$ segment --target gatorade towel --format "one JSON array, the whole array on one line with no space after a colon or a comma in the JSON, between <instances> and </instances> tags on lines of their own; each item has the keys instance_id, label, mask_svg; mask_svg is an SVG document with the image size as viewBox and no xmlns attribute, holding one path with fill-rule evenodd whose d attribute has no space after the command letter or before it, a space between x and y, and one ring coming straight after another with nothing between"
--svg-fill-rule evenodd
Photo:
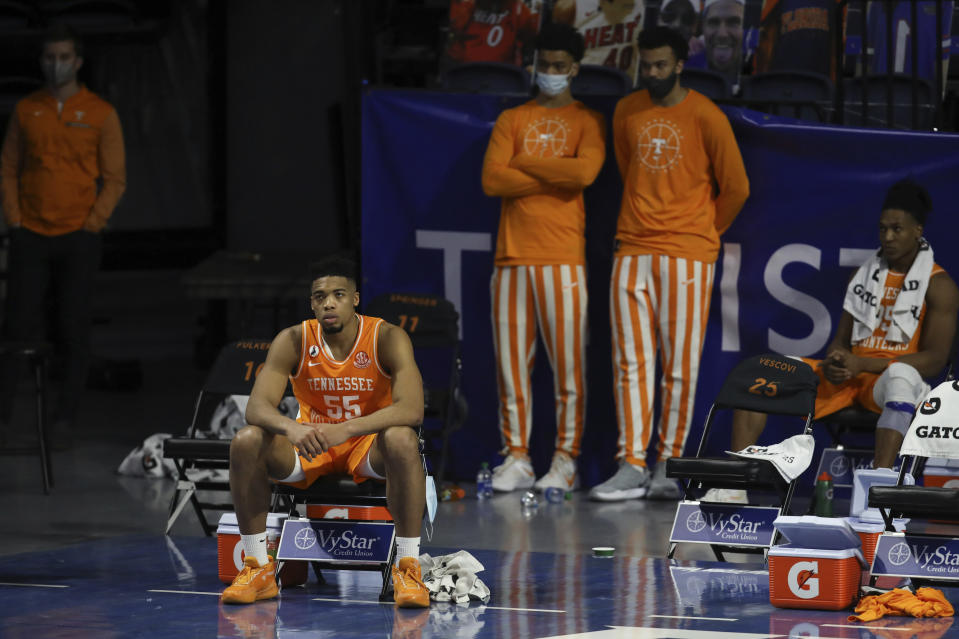
<instances>
[{"instance_id":1,"label":"gatorade towel","mask_svg":"<svg viewBox=\"0 0 959 639\"><path fill-rule=\"evenodd\" d=\"M801 434L789 438L780 443L769 446L749 446L739 452L725 451L728 453L738 457L750 459L766 459L772 463L783 478L789 483L804 472L811 462L815 445L813 436L808 434Z\"/></svg>"},{"instance_id":2,"label":"gatorade towel","mask_svg":"<svg viewBox=\"0 0 959 639\"><path fill-rule=\"evenodd\" d=\"M920 405L900 449L900 455L914 455L952 459L959 459L959 440L955 435L955 425L959 423L959 381L945 381L929 392Z\"/></svg>"}]
</instances>

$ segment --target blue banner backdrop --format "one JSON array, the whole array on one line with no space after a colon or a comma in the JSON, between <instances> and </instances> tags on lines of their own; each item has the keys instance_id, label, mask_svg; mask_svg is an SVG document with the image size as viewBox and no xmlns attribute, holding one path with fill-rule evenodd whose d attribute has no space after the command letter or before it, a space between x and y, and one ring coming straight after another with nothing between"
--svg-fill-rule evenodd
<instances>
[{"instance_id":1,"label":"blue banner backdrop","mask_svg":"<svg viewBox=\"0 0 959 639\"><path fill-rule=\"evenodd\" d=\"M940 264L953 273L959 273L959 260L950 245L959 237L959 221L953 212L959 197L959 136L816 126L736 108L725 108L740 145L751 184L751 196L738 218L723 238L687 455L696 451L706 413L728 371L744 357L769 350L792 355L821 356L838 320L846 281L878 242L878 215L887 187L898 179L909 175L929 188L935 207L925 230ZM362 293L366 300L384 292L425 292L447 296L461 312L465 390L470 409L469 423L453 437L449 478L472 479L481 461L498 462L497 394L492 346L489 288L500 202L483 194L479 180L483 157L495 117L504 109L522 102L521 98L419 91L374 89L365 94L362 109ZM588 409L579 470L586 485L598 483L614 471L617 434L613 399L608 303L613 241L622 188L608 139L608 159L597 181L586 191L588 281L589 292ZM534 424L530 450L538 475L547 470L555 436L551 374L541 343L534 373ZM721 415L707 448L717 453L728 447L728 415ZM762 441L778 441L799 429L793 422L771 422ZM610 127L615 99L591 96L583 102L605 114Z\"/></svg>"}]
</instances>

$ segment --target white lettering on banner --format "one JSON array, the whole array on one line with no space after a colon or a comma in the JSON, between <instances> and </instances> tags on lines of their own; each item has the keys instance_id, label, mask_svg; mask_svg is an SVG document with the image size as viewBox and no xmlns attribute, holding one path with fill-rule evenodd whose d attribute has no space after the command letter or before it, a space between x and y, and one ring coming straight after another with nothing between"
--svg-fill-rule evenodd
<instances>
[{"instance_id":1,"label":"white lettering on banner","mask_svg":"<svg viewBox=\"0 0 959 639\"><path fill-rule=\"evenodd\" d=\"M797 597L801 599L813 599L819 595L819 579L816 575L818 574L818 562L813 561L805 562L800 561L794 564L790 569L787 576L787 584L791 592Z\"/></svg>"},{"instance_id":2,"label":"white lettering on banner","mask_svg":"<svg viewBox=\"0 0 959 639\"><path fill-rule=\"evenodd\" d=\"M959 567L959 553L951 552L947 546L943 545L933 548L927 545L912 544L912 554L916 559L920 568L927 570L931 572L942 573L956 572L956 568Z\"/></svg>"},{"instance_id":3,"label":"white lettering on banner","mask_svg":"<svg viewBox=\"0 0 959 639\"><path fill-rule=\"evenodd\" d=\"M839 255L839 265L842 267L852 267L857 268L866 262L875 253L875 249L840 248Z\"/></svg>"},{"instance_id":4,"label":"white lettering on banner","mask_svg":"<svg viewBox=\"0 0 959 639\"><path fill-rule=\"evenodd\" d=\"M796 339L782 335L773 329L768 329L769 347L774 351L801 356L808 356L820 350L828 342L831 332L831 320L828 310L824 304L815 298L789 286L783 280L782 275L786 265L793 262L801 262L820 270L821 251L813 246L799 243L786 245L774 252L767 263L764 273L764 284L773 298L785 305L810 317L813 323L813 331L804 338Z\"/></svg>"},{"instance_id":5,"label":"white lettering on banner","mask_svg":"<svg viewBox=\"0 0 959 639\"><path fill-rule=\"evenodd\" d=\"M725 352L740 352L739 325L739 299L737 285L740 271L741 259L741 245L737 243L725 243L723 249L722 275L720 285L720 305L722 328L721 350Z\"/></svg>"},{"instance_id":6,"label":"white lettering on banner","mask_svg":"<svg viewBox=\"0 0 959 639\"><path fill-rule=\"evenodd\" d=\"M444 297L451 301L462 318L462 251L492 251L491 233L471 232L437 231L421 230L417 229L415 235L417 248L438 249L443 251L444 280ZM459 338L462 338L463 322L459 322Z\"/></svg>"}]
</instances>

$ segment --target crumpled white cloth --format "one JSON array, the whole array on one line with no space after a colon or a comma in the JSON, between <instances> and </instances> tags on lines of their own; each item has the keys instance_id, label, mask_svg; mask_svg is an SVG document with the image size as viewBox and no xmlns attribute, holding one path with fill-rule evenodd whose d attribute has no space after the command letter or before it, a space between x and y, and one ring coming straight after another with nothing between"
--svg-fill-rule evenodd
<instances>
[{"instance_id":1,"label":"crumpled white cloth","mask_svg":"<svg viewBox=\"0 0 959 639\"><path fill-rule=\"evenodd\" d=\"M463 550L454 553L433 558L427 553L420 555L419 559L424 583L429 590L431 599L438 602L468 603L471 599L487 603L490 598L490 590L476 574L484 570L484 566L467 551Z\"/></svg>"},{"instance_id":2,"label":"crumpled white cloth","mask_svg":"<svg viewBox=\"0 0 959 639\"><path fill-rule=\"evenodd\" d=\"M746 458L767 459L773 464L785 481L790 482L802 474L811 463L815 446L813 436L808 434L800 434L789 438L777 444L766 446L751 445L739 452L725 451L737 457Z\"/></svg>"}]
</instances>

